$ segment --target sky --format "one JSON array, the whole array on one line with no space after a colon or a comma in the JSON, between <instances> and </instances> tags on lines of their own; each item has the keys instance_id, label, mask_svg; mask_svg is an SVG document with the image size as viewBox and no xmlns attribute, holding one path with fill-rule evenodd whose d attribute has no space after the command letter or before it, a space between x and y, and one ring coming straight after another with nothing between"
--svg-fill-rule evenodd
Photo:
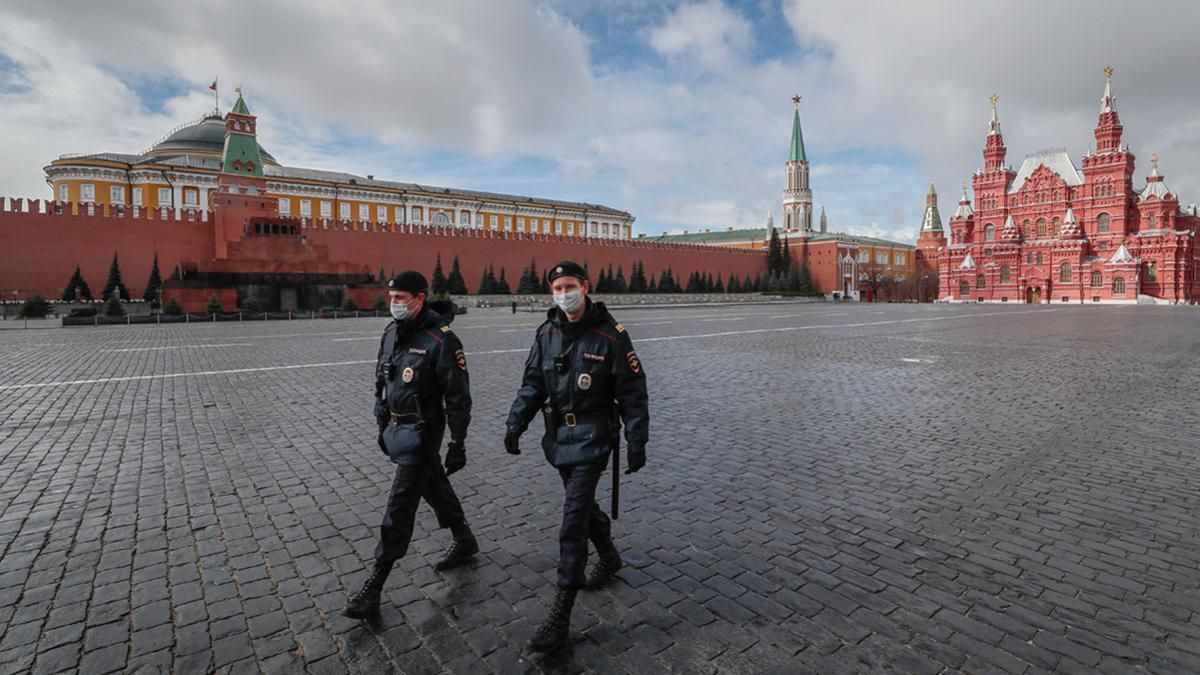
<instances>
[{"instance_id":1,"label":"sky","mask_svg":"<svg viewBox=\"0 0 1200 675\"><path fill-rule=\"evenodd\" d=\"M1115 68L1112 84L1127 143L1138 157L1135 185L1143 184L1153 152L1169 187L1186 203L1200 202L1200 72L1193 44L1200 3L1167 0L1148 8L1127 1L970 3L946 0L832 2L816 0L439 0L261 0L212 0L196 3L7 0L0 4L0 128L7 132L0 158L0 195L50 197L41 167L64 153L140 152L180 124L200 118L215 105L208 83L219 77L221 108L229 110L239 84L259 122L260 141L282 164L420 183L598 203L627 210L636 217L635 233L761 227L770 211L779 220L793 108L791 97L798 94L815 207L826 209L832 230L912 242L920 225L929 180L935 181L944 219L981 163L992 94L999 95L999 115L1012 167L1042 148L1065 148L1076 161L1091 148L1106 66Z\"/></svg>"}]
</instances>

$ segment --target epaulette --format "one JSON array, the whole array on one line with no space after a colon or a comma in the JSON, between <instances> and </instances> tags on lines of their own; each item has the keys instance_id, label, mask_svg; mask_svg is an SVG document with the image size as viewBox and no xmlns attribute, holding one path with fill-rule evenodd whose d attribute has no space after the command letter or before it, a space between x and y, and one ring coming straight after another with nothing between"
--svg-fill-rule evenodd
<instances>
[{"instance_id":1,"label":"epaulette","mask_svg":"<svg viewBox=\"0 0 1200 675\"><path fill-rule=\"evenodd\" d=\"M441 325L441 330L443 333L447 333L451 331L451 329L449 325L443 325L442 327Z\"/></svg>"},{"instance_id":2,"label":"epaulette","mask_svg":"<svg viewBox=\"0 0 1200 675\"><path fill-rule=\"evenodd\" d=\"M621 323L617 322L614 325L615 330L619 333L623 333L625 332L625 328L624 327Z\"/></svg>"}]
</instances>

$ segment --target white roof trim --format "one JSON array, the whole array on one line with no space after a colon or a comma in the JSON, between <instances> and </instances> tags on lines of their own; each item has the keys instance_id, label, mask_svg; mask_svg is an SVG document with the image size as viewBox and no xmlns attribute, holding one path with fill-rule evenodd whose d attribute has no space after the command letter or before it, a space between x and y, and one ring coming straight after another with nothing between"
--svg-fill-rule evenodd
<instances>
[{"instance_id":1,"label":"white roof trim","mask_svg":"<svg viewBox=\"0 0 1200 675\"><path fill-rule=\"evenodd\" d=\"M974 269L976 266L974 259L969 252L957 268L959 269L966 270L970 269Z\"/></svg>"},{"instance_id":2,"label":"white roof trim","mask_svg":"<svg viewBox=\"0 0 1200 675\"><path fill-rule=\"evenodd\" d=\"M1120 264L1136 262L1137 259L1132 256L1124 244L1122 244L1109 261L1112 264Z\"/></svg>"}]
</instances>

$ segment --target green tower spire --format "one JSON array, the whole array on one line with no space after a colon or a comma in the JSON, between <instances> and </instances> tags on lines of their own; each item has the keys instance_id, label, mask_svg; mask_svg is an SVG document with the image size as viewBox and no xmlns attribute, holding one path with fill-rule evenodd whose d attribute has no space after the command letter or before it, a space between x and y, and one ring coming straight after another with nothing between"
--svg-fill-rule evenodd
<instances>
[{"instance_id":1,"label":"green tower spire","mask_svg":"<svg viewBox=\"0 0 1200 675\"><path fill-rule=\"evenodd\" d=\"M796 95L793 99L795 107L791 140L789 161L807 161L806 158L799 114L798 109L800 97Z\"/></svg>"},{"instance_id":2,"label":"green tower spire","mask_svg":"<svg viewBox=\"0 0 1200 675\"><path fill-rule=\"evenodd\" d=\"M263 177L263 164L256 137L256 119L250 112L238 87L238 98L232 110L226 117L226 130L225 143L222 158L222 173L247 176Z\"/></svg>"}]
</instances>

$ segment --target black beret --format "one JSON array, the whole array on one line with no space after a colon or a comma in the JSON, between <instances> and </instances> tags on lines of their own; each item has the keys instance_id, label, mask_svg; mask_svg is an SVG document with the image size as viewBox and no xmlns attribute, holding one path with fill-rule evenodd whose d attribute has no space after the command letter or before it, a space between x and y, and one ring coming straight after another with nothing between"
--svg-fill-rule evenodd
<instances>
[{"instance_id":1,"label":"black beret","mask_svg":"<svg viewBox=\"0 0 1200 675\"><path fill-rule=\"evenodd\" d=\"M559 277L568 276L574 276L582 282L588 282L587 271L580 264L568 260L559 263L551 268L548 273L548 279L551 283Z\"/></svg>"},{"instance_id":2,"label":"black beret","mask_svg":"<svg viewBox=\"0 0 1200 675\"><path fill-rule=\"evenodd\" d=\"M429 285L424 276L418 272L412 270L408 270L400 273L388 281L388 290L399 291L404 291L415 295L419 293L428 293Z\"/></svg>"}]
</instances>

